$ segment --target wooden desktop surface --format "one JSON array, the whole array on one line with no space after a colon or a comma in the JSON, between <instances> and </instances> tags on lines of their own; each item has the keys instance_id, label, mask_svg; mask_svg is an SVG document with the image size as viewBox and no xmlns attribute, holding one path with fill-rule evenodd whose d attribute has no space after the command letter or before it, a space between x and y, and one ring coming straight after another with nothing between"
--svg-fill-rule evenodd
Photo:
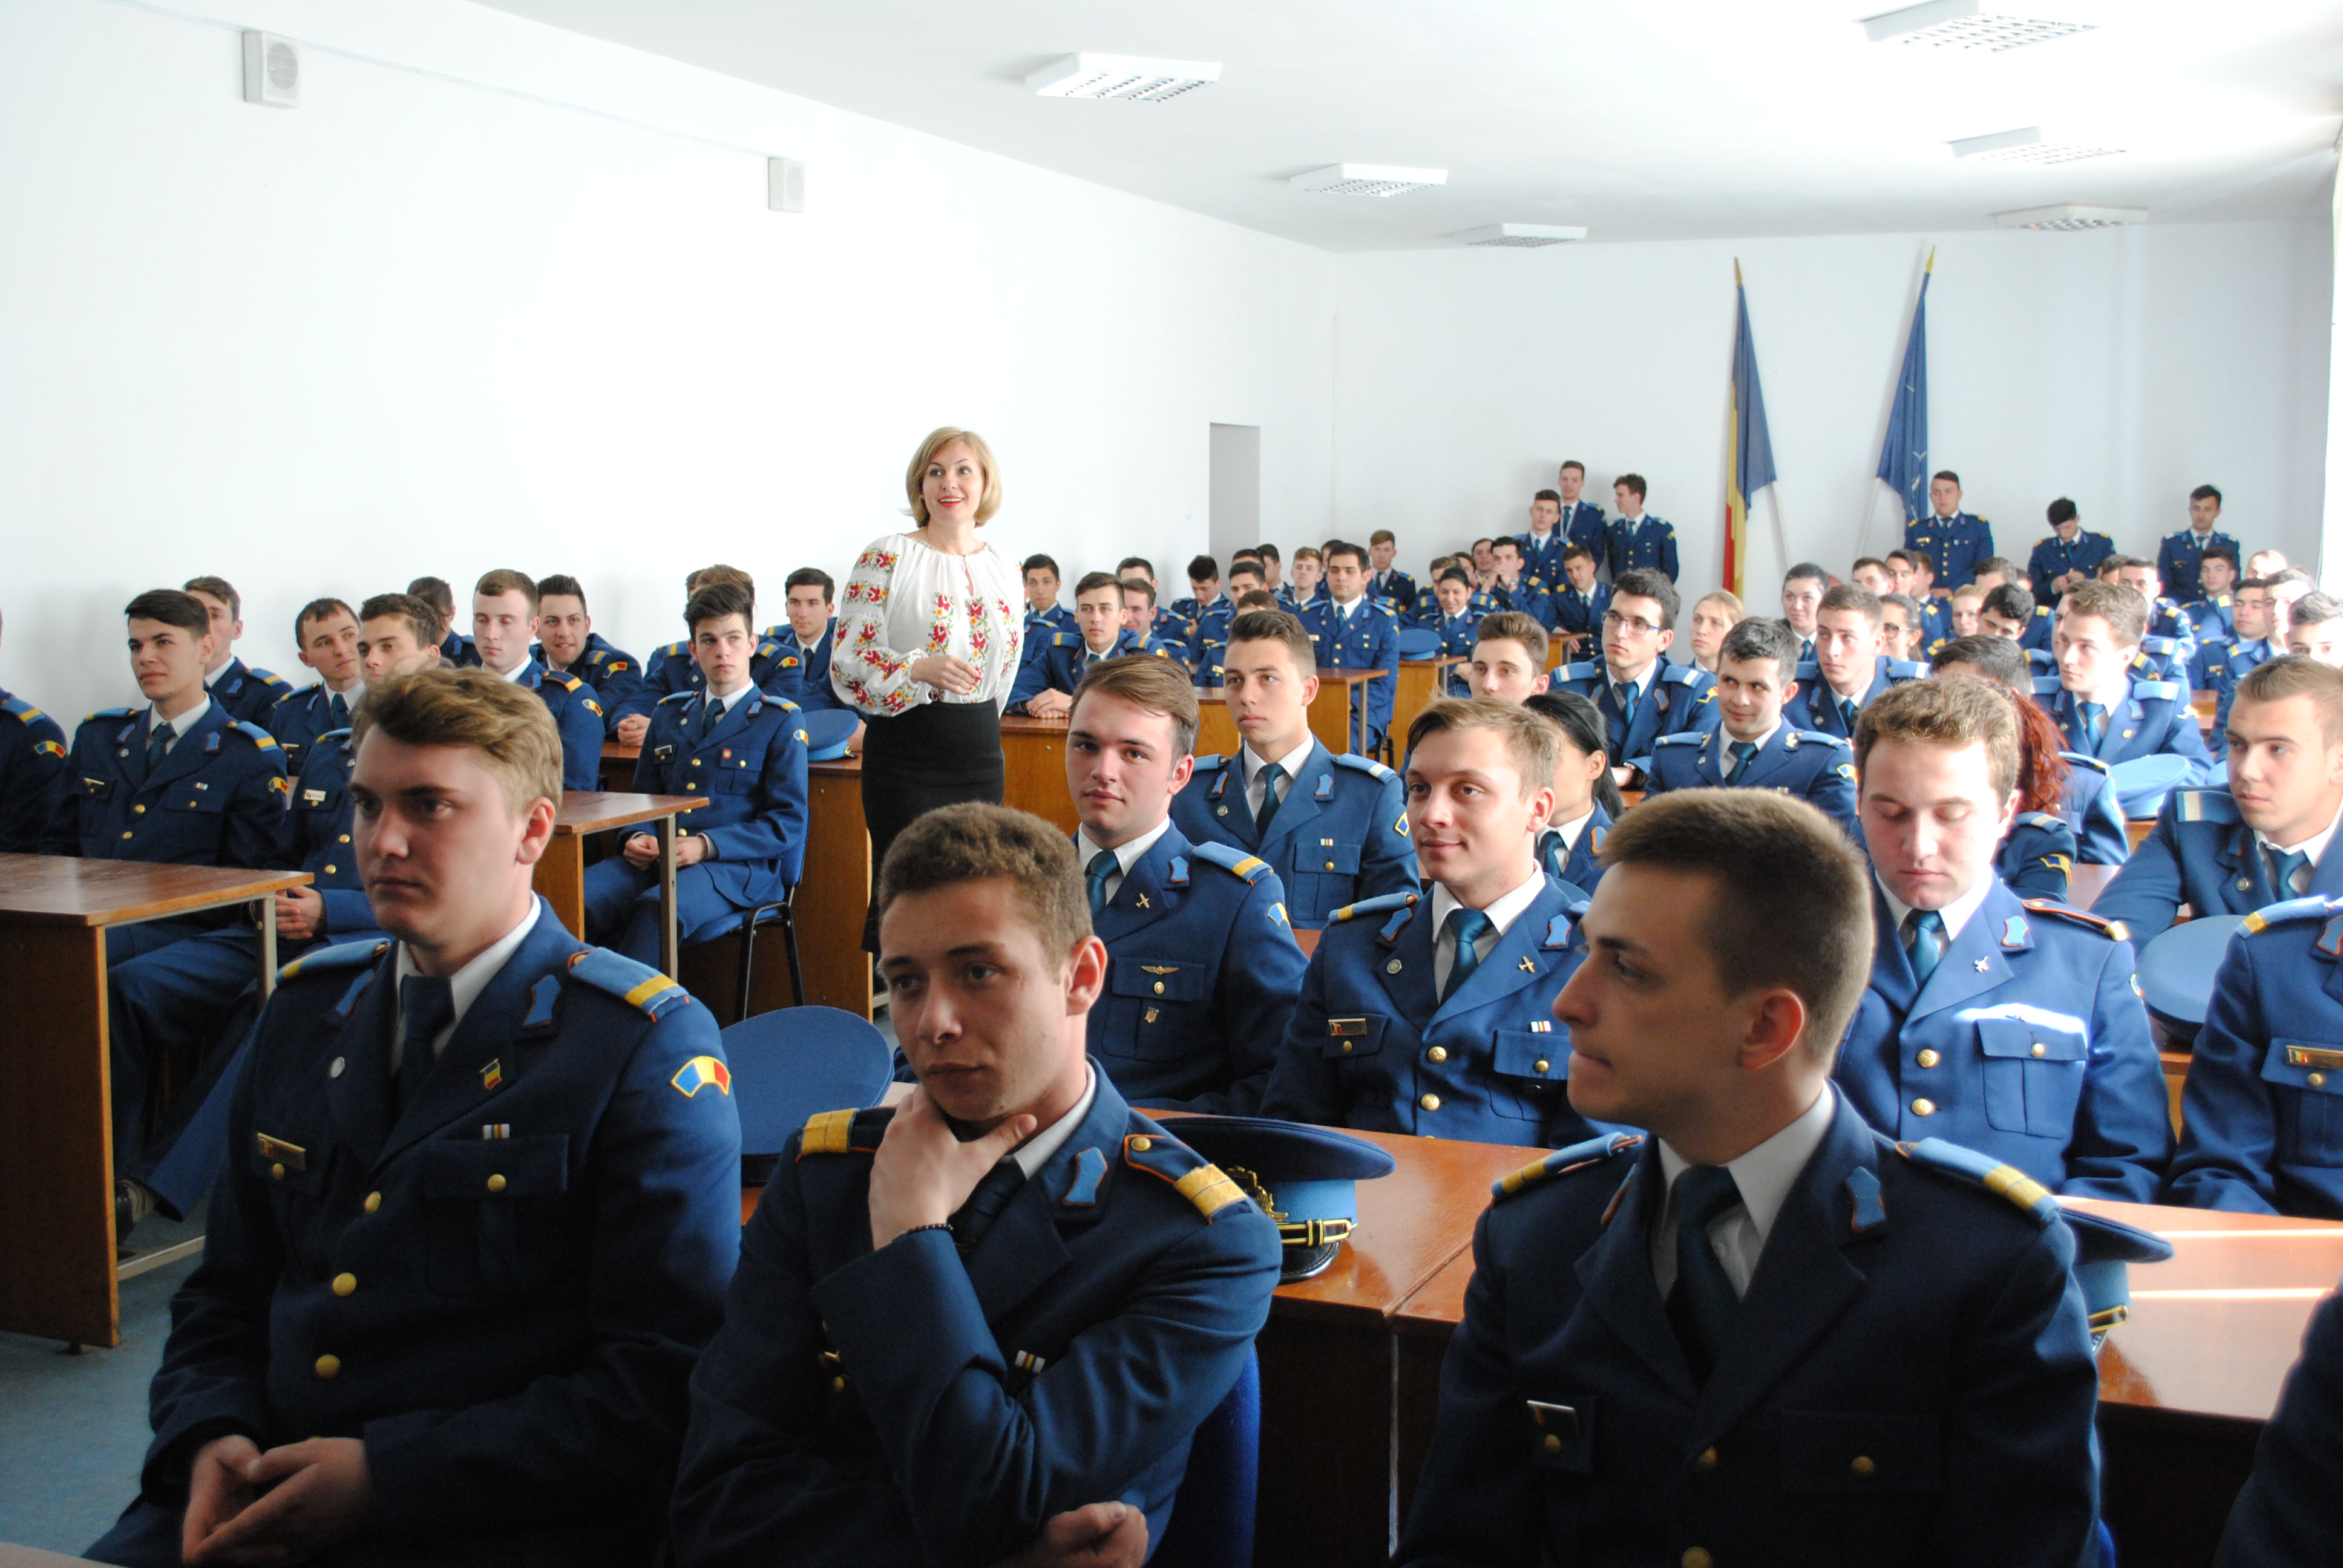
<instances>
[{"instance_id":1,"label":"wooden desktop surface","mask_svg":"<svg viewBox=\"0 0 2343 1568\"><path fill-rule=\"evenodd\" d=\"M630 792L565 791L554 821L555 837L576 837L655 820L706 806L708 798L697 795L653 795Z\"/></svg>"},{"instance_id":2,"label":"wooden desktop surface","mask_svg":"<svg viewBox=\"0 0 2343 1568\"><path fill-rule=\"evenodd\" d=\"M248 900L310 883L307 872L261 870L50 856L0 854L0 918L11 924L95 928L135 923Z\"/></svg>"},{"instance_id":3,"label":"wooden desktop surface","mask_svg":"<svg viewBox=\"0 0 2343 1568\"><path fill-rule=\"evenodd\" d=\"M598 780L603 791L625 791L631 788L640 750L640 747L626 745L614 739L607 739L602 749Z\"/></svg>"}]
</instances>

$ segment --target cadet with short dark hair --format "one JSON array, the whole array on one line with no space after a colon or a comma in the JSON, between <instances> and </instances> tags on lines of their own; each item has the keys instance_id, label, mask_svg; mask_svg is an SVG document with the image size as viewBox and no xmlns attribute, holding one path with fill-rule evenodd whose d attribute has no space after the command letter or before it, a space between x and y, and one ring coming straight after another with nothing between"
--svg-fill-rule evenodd
<instances>
[{"instance_id":1,"label":"cadet with short dark hair","mask_svg":"<svg viewBox=\"0 0 2343 1568\"><path fill-rule=\"evenodd\" d=\"M670 695L698 689L704 678L689 638L656 648L646 662L644 679L615 709L609 734L620 743L639 746L649 730L651 712ZM720 563L695 569L685 578L686 602L702 588L730 584L743 588L750 598L752 619L756 590L752 576L744 570ZM754 648L749 667L751 683L762 690L784 684L780 662L786 651L781 641L768 633Z\"/></svg>"},{"instance_id":2,"label":"cadet with short dark hair","mask_svg":"<svg viewBox=\"0 0 2343 1568\"><path fill-rule=\"evenodd\" d=\"M829 572L809 567L794 569L785 580L785 621L766 628L765 638L779 645L779 653L764 690L809 712L844 709L831 687L830 675L835 647L835 584Z\"/></svg>"},{"instance_id":3,"label":"cadet with short dark hair","mask_svg":"<svg viewBox=\"0 0 2343 1568\"><path fill-rule=\"evenodd\" d=\"M2086 532L2081 527L2077 508L2072 500L2062 497L2048 505L2046 516L2053 533L2036 543L2028 562L2027 573L2035 598L2041 603L2053 603L2066 589L2081 582L2094 580L2099 564L2115 552L2114 542L2108 534Z\"/></svg>"},{"instance_id":4,"label":"cadet with short dark hair","mask_svg":"<svg viewBox=\"0 0 2343 1568\"><path fill-rule=\"evenodd\" d=\"M1929 486L1930 514L1906 523L1904 544L1907 550L1926 550L1937 566L1936 581L1947 588L1957 588L1976 579L1986 570L1986 562L1997 560L1990 524L1985 518L1962 510L1962 485L1956 473L1949 469L1936 472ZM2006 561L2001 564L2014 575L2015 568Z\"/></svg>"},{"instance_id":5,"label":"cadet with short dark hair","mask_svg":"<svg viewBox=\"0 0 2343 1568\"><path fill-rule=\"evenodd\" d=\"M1725 635L1719 652L1714 696L1721 724L1707 731L1661 738L1646 781L1649 795L1692 788L1757 788L1806 801L1850 830L1856 812L1852 745L1840 736L1797 726L1785 709L1801 695L1795 658L1797 638L1784 622L1753 618L1737 623Z\"/></svg>"},{"instance_id":6,"label":"cadet with short dark hair","mask_svg":"<svg viewBox=\"0 0 2343 1568\"><path fill-rule=\"evenodd\" d=\"M1363 552L1357 546L1338 541L1324 551L1327 596L1301 608L1297 616L1315 646L1315 659L1320 668L1373 670L1379 672L1351 697L1349 734L1361 753L1373 753L1380 747L1393 718L1399 658L1397 613L1391 605L1366 592L1368 575Z\"/></svg>"},{"instance_id":7,"label":"cadet with short dark hair","mask_svg":"<svg viewBox=\"0 0 2343 1568\"><path fill-rule=\"evenodd\" d=\"M295 638L299 659L320 676L314 685L280 696L263 725L285 751L287 772L297 774L307 747L326 733L349 728L352 711L365 691L364 673L358 651L359 622L348 605L337 598L322 598L306 604L297 615Z\"/></svg>"},{"instance_id":8,"label":"cadet with short dark hair","mask_svg":"<svg viewBox=\"0 0 2343 1568\"><path fill-rule=\"evenodd\" d=\"M2130 817L2153 816L2170 789L2201 784L2212 767L2187 689L2167 679L2142 678L2133 661L2146 626L2147 602L2138 592L2116 583L2083 583L2069 593L2055 638L2062 689L2044 703L2073 749L2107 763Z\"/></svg>"},{"instance_id":9,"label":"cadet with short dark hair","mask_svg":"<svg viewBox=\"0 0 2343 1568\"><path fill-rule=\"evenodd\" d=\"M2217 548L2227 548L2234 567L2241 548L2233 537L2217 530L2224 499L2221 491L2208 483L2193 488L2188 501L2189 525L2165 537L2159 546L2157 563L2158 575L2176 598L2185 605L2201 600L2206 593L2201 579L2201 562Z\"/></svg>"},{"instance_id":10,"label":"cadet with short dark hair","mask_svg":"<svg viewBox=\"0 0 2343 1568\"><path fill-rule=\"evenodd\" d=\"M606 730L616 729L618 710L644 679L641 663L595 631L583 585L574 576L556 575L541 578L537 584L539 602L538 641L529 651L550 673L571 675L582 681L604 713Z\"/></svg>"},{"instance_id":11,"label":"cadet with short dark hair","mask_svg":"<svg viewBox=\"0 0 2343 1568\"><path fill-rule=\"evenodd\" d=\"M233 644L244 635L240 594L223 577L203 576L189 579L181 589L206 608L213 645L211 661L204 675L208 695L236 720L265 726L278 699L291 692L290 684L268 670L246 666L233 652Z\"/></svg>"},{"instance_id":12,"label":"cadet with short dark hair","mask_svg":"<svg viewBox=\"0 0 2343 1568\"><path fill-rule=\"evenodd\" d=\"M1094 571L1084 576L1077 586L1075 608L1080 630L1039 638L1027 648L1006 702L1008 714L1055 718L1068 713L1072 693L1087 671L1100 662L1131 657L1172 658L1172 648L1153 637L1128 629L1124 625L1123 583L1112 574Z\"/></svg>"},{"instance_id":13,"label":"cadet with short dark hair","mask_svg":"<svg viewBox=\"0 0 2343 1568\"><path fill-rule=\"evenodd\" d=\"M1708 731L1719 722L1714 701L1715 676L1693 666L1666 663L1663 655L1674 644L1679 602L1673 581L1657 571L1633 568L1614 581L1612 600L1602 621L1602 658L1564 664L1554 676L1553 689L1574 691L1595 703L1606 719L1614 778L1624 785L1634 773L1647 772L1658 739L1664 735Z\"/></svg>"},{"instance_id":14,"label":"cadet with short dark hair","mask_svg":"<svg viewBox=\"0 0 2343 1568\"><path fill-rule=\"evenodd\" d=\"M1850 739L1862 709L1895 686L1926 674L1925 665L1890 659L1883 651L1881 606L1876 595L1857 584L1840 584L1828 588L1816 609L1814 662L1795 667L1796 691L1785 709L1785 720L1797 729Z\"/></svg>"},{"instance_id":15,"label":"cadet with short dark hair","mask_svg":"<svg viewBox=\"0 0 2343 1568\"><path fill-rule=\"evenodd\" d=\"M598 788L601 750L606 733L604 713L591 689L578 677L548 670L530 652L539 619L539 590L532 578L515 569L496 569L486 574L477 582L474 592L473 641L482 668L512 683L535 692L553 715L563 742L565 787L570 789L591 790Z\"/></svg>"}]
</instances>

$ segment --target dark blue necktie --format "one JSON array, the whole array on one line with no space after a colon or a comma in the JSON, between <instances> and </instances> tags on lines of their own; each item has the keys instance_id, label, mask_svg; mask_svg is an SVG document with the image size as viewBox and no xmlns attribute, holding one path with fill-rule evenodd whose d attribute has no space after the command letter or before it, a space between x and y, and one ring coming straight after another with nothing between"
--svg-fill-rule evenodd
<instances>
[{"instance_id":1,"label":"dark blue necktie","mask_svg":"<svg viewBox=\"0 0 2343 1568\"><path fill-rule=\"evenodd\" d=\"M1550 829L1541 836L1541 859L1547 873L1558 880L1565 880L1564 871L1567 857L1567 851L1563 832Z\"/></svg>"},{"instance_id":2,"label":"dark blue necktie","mask_svg":"<svg viewBox=\"0 0 2343 1568\"><path fill-rule=\"evenodd\" d=\"M1264 839L1275 817L1280 804L1277 786L1283 777L1280 764L1269 763L1262 768L1258 776L1262 784L1261 806L1255 814L1256 837Z\"/></svg>"},{"instance_id":3,"label":"dark blue necktie","mask_svg":"<svg viewBox=\"0 0 2343 1568\"><path fill-rule=\"evenodd\" d=\"M329 696L330 728L337 729L348 728L348 712L347 701L341 693L334 693Z\"/></svg>"},{"instance_id":4,"label":"dark blue necktie","mask_svg":"<svg viewBox=\"0 0 2343 1568\"><path fill-rule=\"evenodd\" d=\"M1838 705L1845 732L1850 738L1854 736L1859 710L1856 701L1852 699L1840 699Z\"/></svg>"},{"instance_id":5,"label":"dark blue necktie","mask_svg":"<svg viewBox=\"0 0 2343 1568\"><path fill-rule=\"evenodd\" d=\"M2281 851L2271 846L2267 851L2272 868L2273 886L2278 902L2300 897L2294 881L2296 873L2310 863L2308 854L2302 851Z\"/></svg>"},{"instance_id":6,"label":"dark blue necktie","mask_svg":"<svg viewBox=\"0 0 2343 1568\"><path fill-rule=\"evenodd\" d=\"M724 704L711 694L706 700L702 722L702 738L711 737L724 712Z\"/></svg>"},{"instance_id":7,"label":"dark blue necktie","mask_svg":"<svg viewBox=\"0 0 2343 1568\"><path fill-rule=\"evenodd\" d=\"M399 989L402 1012L401 1055L397 1079L398 1104L402 1114L419 1093L437 1061L431 1041L454 1019L451 982L448 979L415 975L401 980Z\"/></svg>"},{"instance_id":8,"label":"dark blue necktie","mask_svg":"<svg viewBox=\"0 0 2343 1568\"><path fill-rule=\"evenodd\" d=\"M1925 985L1938 965L1946 945L1942 917L1937 911L1913 910L1904 920L1902 933L1913 971L1920 984Z\"/></svg>"},{"instance_id":9,"label":"dark blue necktie","mask_svg":"<svg viewBox=\"0 0 2343 1568\"><path fill-rule=\"evenodd\" d=\"M1683 1171L1674 1181L1676 1277L1664 1306L1697 1382L1705 1383L1713 1370L1741 1302L1707 1234L1707 1226L1742 1201L1733 1174L1724 1166L1692 1166Z\"/></svg>"},{"instance_id":10,"label":"dark blue necktie","mask_svg":"<svg viewBox=\"0 0 2343 1568\"><path fill-rule=\"evenodd\" d=\"M150 736L146 750L146 770L150 776L157 769L166 756L174 734L173 726L156 717L150 724Z\"/></svg>"},{"instance_id":11,"label":"dark blue necktie","mask_svg":"<svg viewBox=\"0 0 2343 1568\"><path fill-rule=\"evenodd\" d=\"M963 1256L974 1251L994 1221L1024 1184L1024 1172L1013 1159L1004 1159L984 1176L967 1201L950 1221L956 1247Z\"/></svg>"},{"instance_id":12,"label":"dark blue necktie","mask_svg":"<svg viewBox=\"0 0 2343 1568\"><path fill-rule=\"evenodd\" d=\"M1477 947L1478 940L1493 928L1493 922L1482 911L1460 908L1450 912L1445 926L1454 938L1454 952L1446 985L1443 991L1443 1001L1453 995L1477 968L1482 959Z\"/></svg>"},{"instance_id":13,"label":"dark blue necktie","mask_svg":"<svg viewBox=\"0 0 2343 1568\"><path fill-rule=\"evenodd\" d=\"M1101 850L1093 856L1086 869L1089 907L1093 918L1102 912L1108 901L1107 883L1110 878L1120 869L1118 858L1112 850Z\"/></svg>"},{"instance_id":14,"label":"dark blue necktie","mask_svg":"<svg viewBox=\"0 0 2343 1568\"><path fill-rule=\"evenodd\" d=\"M1736 782L1747 767L1758 748L1757 742L1737 741L1730 744L1728 749L1734 756L1725 776L1725 782L1729 785Z\"/></svg>"}]
</instances>

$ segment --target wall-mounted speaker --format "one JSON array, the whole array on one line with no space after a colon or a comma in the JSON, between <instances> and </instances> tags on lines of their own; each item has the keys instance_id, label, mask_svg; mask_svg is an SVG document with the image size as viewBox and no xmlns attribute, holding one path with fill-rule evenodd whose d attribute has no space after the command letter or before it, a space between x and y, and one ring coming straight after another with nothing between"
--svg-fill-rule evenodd
<instances>
[{"instance_id":1,"label":"wall-mounted speaker","mask_svg":"<svg viewBox=\"0 0 2343 1568\"><path fill-rule=\"evenodd\" d=\"M245 31L242 35L244 66L244 100L249 104L292 108L298 106L301 68L297 47L292 40L259 31Z\"/></svg>"},{"instance_id":2,"label":"wall-mounted speaker","mask_svg":"<svg viewBox=\"0 0 2343 1568\"><path fill-rule=\"evenodd\" d=\"M799 160L772 156L768 161L768 204L769 209L778 212L797 214L804 212L805 183L805 164Z\"/></svg>"}]
</instances>

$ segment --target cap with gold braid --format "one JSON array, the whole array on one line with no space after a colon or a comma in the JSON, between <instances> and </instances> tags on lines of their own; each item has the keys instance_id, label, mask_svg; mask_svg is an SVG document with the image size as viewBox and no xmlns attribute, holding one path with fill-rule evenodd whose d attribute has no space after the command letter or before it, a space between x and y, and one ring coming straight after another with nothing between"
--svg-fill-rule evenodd
<instances>
[{"instance_id":1,"label":"cap with gold braid","mask_svg":"<svg viewBox=\"0 0 2343 1568\"><path fill-rule=\"evenodd\" d=\"M1210 1161L1277 1222L1283 1246L1281 1280L1287 1282L1313 1276L1330 1266L1356 1222L1355 1181L1385 1176L1395 1167L1392 1155L1373 1143L1327 1128L1265 1119L1203 1115L1180 1118L1170 1126L1178 1138Z\"/></svg>"}]
</instances>

